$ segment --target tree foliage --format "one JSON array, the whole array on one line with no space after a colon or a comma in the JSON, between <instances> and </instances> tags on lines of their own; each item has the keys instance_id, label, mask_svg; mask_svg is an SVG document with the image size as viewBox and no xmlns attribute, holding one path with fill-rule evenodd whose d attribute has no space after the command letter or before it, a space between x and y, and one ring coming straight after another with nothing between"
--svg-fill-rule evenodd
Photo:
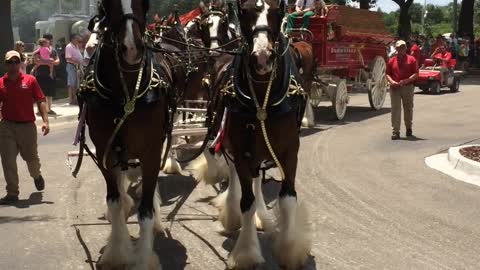
<instances>
[{"instance_id":1,"label":"tree foliage","mask_svg":"<svg viewBox=\"0 0 480 270\"><path fill-rule=\"evenodd\" d=\"M474 4L475 0L463 0L461 6L460 15L458 25L458 31L460 35L461 36L468 37L472 39L474 36L474 28L473 24L474 14Z\"/></svg>"},{"instance_id":2,"label":"tree foliage","mask_svg":"<svg viewBox=\"0 0 480 270\"><path fill-rule=\"evenodd\" d=\"M13 37L11 17L11 0L4 0L2 7L0 10L0 31L2 34L2 38L0 42L0 52L1 58L9 50L13 49ZM4 71L3 69L3 65L1 65L0 69L1 75Z\"/></svg>"},{"instance_id":3,"label":"tree foliage","mask_svg":"<svg viewBox=\"0 0 480 270\"><path fill-rule=\"evenodd\" d=\"M425 18L424 30L426 35L438 36L438 35L452 32L453 3L451 3L446 6L438 6L430 4L426 7L427 12ZM409 13L411 24L411 32L421 32L422 5L414 2L409 9ZM391 34L397 35L398 23L400 14L399 10L388 13L384 13L384 21L387 29ZM476 24L475 27L476 36L480 36L480 0L475 1L475 20ZM460 18L460 8L457 9L457 18Z\"/></svg>"}]
</instances>

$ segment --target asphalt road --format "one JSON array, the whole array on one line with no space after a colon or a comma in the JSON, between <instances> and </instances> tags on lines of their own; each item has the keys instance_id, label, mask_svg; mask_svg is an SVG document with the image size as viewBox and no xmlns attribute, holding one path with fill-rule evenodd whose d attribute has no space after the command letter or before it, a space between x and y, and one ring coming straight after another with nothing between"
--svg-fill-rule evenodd
<instances>
[{"instance_id":1,"label":"asphalt road","mask_svg":"<svg viewBox=\"0 0 480 270\"><path fill-rule=\"evenodd\" d=\"M454 145L480 141L479 119L480 79L470 79L461 86L461 92L453 94L446 92L438 96L418 94L415 98L414 131L418 138L413 140L390 141L389 99L382 110L375 112L369 111L367 94L353 94L346 121L335 122L326 102L317 112L317 127L302 132L297 181L298 199L308 207L313 229L313 250L306 269L480 269L480 188L456 180L431 169L425 165L424 158L445 150ZM40 138L40 152L46 184L46 192L36 192L23 162L19 160L19 170L21 178L21 201L14 206L0 206L0 269L30 269L43 270L92 269L108 236L109 225L103 218L105 207L105 184L94 164L87 158L77 180L72 178L66 165L66 151L76 150L71 144L74 131L74 123L54 126L50 135ZM155 249L161 260L164 269L224 269L227 256L233 246L235 235L228 237L219 234L221 227L216 218L217 211L207 201L217 194L214 189L195 182L192 178L185 176L163 177L159 180L163 202L162 212L168 236L156 238ZM259 233L266 262L262 269L277 269L269 247L269 236ZM266 198L272 206L278 187L275 183L266 186ZM138 227L133 216L129 227L132 234L137 234Z\"/></svg>"}]
</instances>

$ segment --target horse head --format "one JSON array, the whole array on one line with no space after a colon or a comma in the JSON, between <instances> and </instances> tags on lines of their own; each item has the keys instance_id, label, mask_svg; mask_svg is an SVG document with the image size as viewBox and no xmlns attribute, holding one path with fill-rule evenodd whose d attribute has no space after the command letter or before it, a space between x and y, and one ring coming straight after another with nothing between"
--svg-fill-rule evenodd
<instances>
[{"instance_id":1,"label":"horse head","mask_svg":"<svg viewBox=\"0 0 480 270\"><path fill-rule=\"evenodd\" d=\"M247 47L247 51L249 56L249 66L258 74L262 76L272 72L275 60L279 53L278 46L281 36L280 28L284 13L285 4L283 0L237 0L240 22L241 31L244 36Z\"/></svg>"},{"instance_id":2,"label":"horse head","mask_svg":"<svg viewBox=\"0 0 480 270\"><path fill-rule=\"evenodd\" d=\"M146 27L146 17L149 7L149 0L101 0L99 3L99 17L102 18L100 23L96 26L104 29L104 41L109 42L117 50L118 56L122 58L127 64L132 65L140 63L146 50L146 47L143 40L144 30Z\"/></svg>"},{"instance_id":3,"label":"horse head","mask_svg":"<svg viewBox=\"0 0 480 270\"><path fill-rule=\"evenodd\" d=\"M202 2L200 3L201 15L200 20L198 20L198 27L200 30L202 41L207 48L215 49L227 43L232 37L230 30L229 22L226 10L226 6L224 0L216 0L211 3L209 8L205 9Z\"/></svg>"}]
</instances>

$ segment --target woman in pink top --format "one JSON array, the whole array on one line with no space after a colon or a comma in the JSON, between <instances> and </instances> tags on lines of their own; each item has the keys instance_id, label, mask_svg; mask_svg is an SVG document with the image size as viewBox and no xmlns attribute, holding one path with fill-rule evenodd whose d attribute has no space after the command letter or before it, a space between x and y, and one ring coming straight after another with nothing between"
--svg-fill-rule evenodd
<instances>
[{"instance_id":1,"label":"woman in pink top","mask_svg":"<svg viewBox=\"0 0 480 270\"><path fill-rule=\"evenodd\" d=\"M50 46L49 40L48 40L44 38L40 38L38 42L38 43L41 47L32 54L36 55L34 54L39 54L41 60L54 60L49 56L51 55ZM53 79L54 77L54 68L53 64L49 64L50 77ZM31 74L34 74L37 69L40 65L36 65L31 69Z\"/></svg>"}]
</instances>

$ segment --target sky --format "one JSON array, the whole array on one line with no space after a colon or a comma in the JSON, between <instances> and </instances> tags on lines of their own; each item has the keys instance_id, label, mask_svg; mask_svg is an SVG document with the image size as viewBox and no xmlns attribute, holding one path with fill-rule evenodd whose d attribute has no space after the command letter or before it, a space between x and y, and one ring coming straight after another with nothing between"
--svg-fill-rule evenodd
<instances>
[{"instance_id":1,"label":"sky","mask_svg":"<svg viewBox=\"0 0 480 270\"><path fill-rule=\"evenodd\" d=\"M397 10L399 6L394 2L391 0L377 0L377 7L380 7L384 12L388 12ZM454 0L427 0L427 4L430 4L443 6L448 4ZM424 3L424 0L415 0L413 1L422 4ZM459 0L458 3L462 2Z\"/></svg>"}]
</instances>

